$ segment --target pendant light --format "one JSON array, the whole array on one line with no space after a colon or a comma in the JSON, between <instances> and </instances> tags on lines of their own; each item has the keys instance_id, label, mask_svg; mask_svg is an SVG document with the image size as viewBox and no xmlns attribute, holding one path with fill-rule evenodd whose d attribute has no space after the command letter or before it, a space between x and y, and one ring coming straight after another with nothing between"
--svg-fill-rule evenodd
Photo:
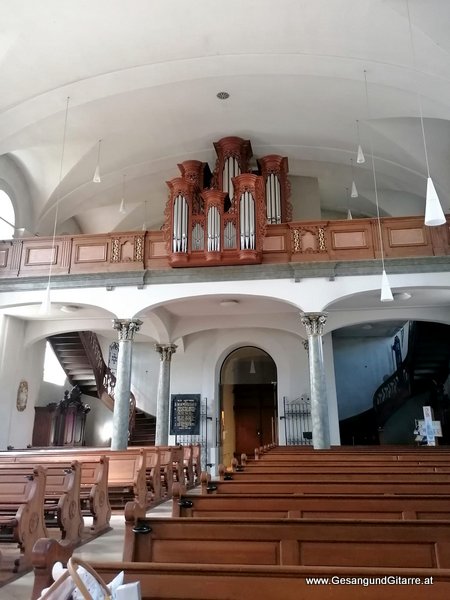
<instances>
[{"instance_id":1,"label":"pendant light","mask_svg":"<svg viewBox=\"0 0 450 600\"><path fill-rule=\"evenodd\" d=\"M381 286L380 302L389 302L394 300L385 268L384 253L384 248L380 215L376 173L375 167L372 134L370 127L369 130L370 152L371 157L374 186L378 231L379 235L380 249L382 268ZM367 112L368 119L370 119L370 110L366 70L364 70L364 77Z\"/></svg>"},{"instance_id":2,"label":"pendant light","mask_svg":"<svg viewBox=\"0 0 450 600\"><path fill-rule=\"evenodd\" d=\"M353 159L350 159L351 165L352 182L351 187L351 198L357 198L359 194L358 193L358 192L355 181L353 165Z\"/></svg>"},{"instance_id":3,"label":"pendant light","mask_svg":"<svg viewBox=\"0 0 450 600\"><path fill-rule=\"evenodd\" d=\"M356 120L357 136L358 145L357 150L357 156L356 163L361 164L365 163L365 157L362 148L360 138L359 124L359 120Z\"/></svg>"},{"instance_id":4,"label":"pendant light","mask_svg":"<svg viewBox=\"0 0 450 600\"><path fill-rule=\"evenodd\" d=\"M100 138L98 141L98 145L97 162L96 167L93 178L93 182L96 183L101 183L100 168L100 156L101 144L102 140Z\"/></svg>"},{"instance_id":5,"label":"pendant light","mask_svg":"<svg viewBox=\"0 0 450 600\"><path fill-rule=\"evenodd\" d=\"M123 174L122 181L122 196L119 209L119 213L124 214L126 214L125 201L125 182L126 174Z\"/></svg>"},{"instance_id":6,"label":"pendant light","mask_svg":"<svg viewBox=\"0 0 450 600\"><path fill-rule=\"evenodd\" d=\"M349 189L347 186L346 189L347 209L347 220L352 220L353 218L350 207L350 202Z\"/></svg>"},{"instance_id":7,"label":"pendant light","mask_svg":"<svg viewBox=\"0 0 450 600\"><path fill-rule=\"evenodd\" d=\"M418 91L417 91L423 144L427 174L426 200L425 213L425 225L430 226L438 226L446 223L446 218L444 213L435 187L431 177L429 164L427 147L424 124L422 100ZM416 57L409 6L409 1L406 0L406 4L408 20L409 32L412 55L412 65L415 76L417 71L416 64Z\"/></svg>"},{"instance_id":8,"label":"pendant light","mask_svg":"<svg viewBox=\"0 0 450 600\"><path fill-rule=\"evenodd\" d=\"M68 116L70 97L67 97L64 121L63 134L61 148L59 176L56 198L55 209L55 213L52 238L51 253L49 264L49 270L47 284L42 302L39 309L39 313L43 315L48 314L51 308L51 284L53 260L55 254L56 238L57 225L58 221L59 203L59 189L62 179L63 168L66 139Z\"/></svg>"}]
</instances>

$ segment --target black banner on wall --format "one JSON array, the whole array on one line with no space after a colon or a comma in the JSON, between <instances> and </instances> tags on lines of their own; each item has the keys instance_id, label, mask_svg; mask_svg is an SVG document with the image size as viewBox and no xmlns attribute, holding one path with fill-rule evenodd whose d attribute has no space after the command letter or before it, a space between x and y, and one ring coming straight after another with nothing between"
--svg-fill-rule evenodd
<instances>
[{"instance_id":1,"label":"black banner on wall","mask_svg":"<svg viewBox=\"0 0 450 600\"><path fill-rule=\"evenodd\" d=\"M170 435L199 435L200 431L200 404L201 398L200 394L171 394L171 401Z\"/></svg>"}]
</instances>

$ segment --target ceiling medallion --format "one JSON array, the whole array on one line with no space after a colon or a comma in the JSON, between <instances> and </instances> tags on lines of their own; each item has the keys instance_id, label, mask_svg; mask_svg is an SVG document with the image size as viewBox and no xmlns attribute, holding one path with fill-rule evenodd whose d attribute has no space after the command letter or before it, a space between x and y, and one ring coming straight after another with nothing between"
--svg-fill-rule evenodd
<instances>
[{"instance_id":1,"label":"ceiling medallion","mask_svg":"<svg viewBox=\"0 0 450 600\"><path fill-rule=\"evenodd\" d=\"M221 100L225 100L229 98L230 96L231 95L227 92L225 91L221 91L216 94L217 98Z\"/></svg>"}]
</instances>

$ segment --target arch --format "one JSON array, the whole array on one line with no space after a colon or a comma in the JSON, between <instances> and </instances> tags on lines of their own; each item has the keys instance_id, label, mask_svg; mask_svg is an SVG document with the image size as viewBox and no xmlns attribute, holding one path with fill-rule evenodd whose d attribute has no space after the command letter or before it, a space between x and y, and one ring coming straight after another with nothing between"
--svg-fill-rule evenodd
<instances>
[{"instance_id":1,"label":"arch","mask_svg":"<svg viewBox=\"0 0 450 600\"><path fill-rule=\"evenodd\" d=\"M274 360L269 353L256 346L250 345L241 345L228 353L220 365L219 393L220 403L220 433L222 445L222 455L221 459L224 464L229 465L234 456L239 458L242 453L252 454L255 448L265 444L277 441L277 368Z\"/></svg>"},{"instance_id":2,"label":"arch","mask_svg":"<svg viewBox=\"0 0 450 600\"><path fill-rule=\"evenodd\" d=\"M30 231L34 230L33 224L34 212L29 185L22 169L12 155L4 155L0 157L0 190L3 190L9 197L13 206L15 215L14 226Z\"/></svg>"},{"instance_id":3,"label":"arch","mask_svg":"<svg viewBox=\"0 0 450 600\"><path fill-rule=\"evenodd\" d=\"M8 239L13 238L15 230L15 213L14 206L12 202L10 197L6 191L0 187L0 239Z\"/></svg>"}]
</instances>

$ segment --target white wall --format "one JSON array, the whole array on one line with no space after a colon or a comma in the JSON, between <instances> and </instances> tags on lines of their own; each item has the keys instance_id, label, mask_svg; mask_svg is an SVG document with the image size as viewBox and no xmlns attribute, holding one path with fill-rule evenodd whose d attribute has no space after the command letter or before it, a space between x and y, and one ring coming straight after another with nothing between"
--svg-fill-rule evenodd
<instances>
[{"instance_id":1,"label":"white wall","mask_svg":"<svg viewBox=\"0 0 450 600\"><path fill-rule=\"evenodd\" d=\"M113 413L97 398L82 395L82 403L89 405L92 408L86 417L85 442L86 446L103 447L109 447L111 442Z\"/></svg>"},{"instance_id":2,"label":"white wall","mask_svg":"<svg viewBox=\"0 0 450 600\"><path fill-rule=\"evenodd\" d=\"M137 406L144 411L152 415L156 415L156 401L160 363L160 356L154 348L154 344L150 343L135 343L133 344L132 365L132 371L131 388L136 398Z\"/></svg>"},{"instance_id":3,"label":"white wall","mask_svg":"<svg viewBox=\"0 0 450 600\"><path fill-rule=\"evenodd\" d=\"M187 336L184 340L184 353L180 354L176 353L172 358L171 383L171 394L194 393L200 394L202 399L208 398L208 411L213 417L208 434L214 445L215 439L215 420L218 414L220 370L223 362L229 353L242 346L255 346L267 352L274 359L277 369L279 414L282 414L283 395L289 400L293 400L309 389L309 378L308 357L301 343L301 338L296 335L271 329L230 329L228 330L212 330ZM284 443L284 428L281 421L280 434L280 443Z\"/></svg>"},{"instance_id":4,"label":"white wall","mask_svg":"<svg viewBox=\"0 0 450 600\"><path fill-rule=\"evenodd\" d=\"M45 348L45 340L36 343L24 350L23 344L25 334L26 322L16 318L7 316L0 316L0 371L1 391L0 414L0 448L5 449L9 445L19 448L24 448L31 443L35 412L34 407L39 396L43 373L43 367ZM19 412L16 407L17 391L21 380L28 381L28 401L25 411Z\"/></svg>"},{"instance_id":5,"label":"white wall","mask_svg":"<svg viewBox=\"0 0 450 600\"><path fill-rule=\"evenodd\" d=\"M322 218L321 213L321 207L319 185L317 177L297 176L290 176L289 178L291 185L291 201L293 208L293 221L306 220L319 220Z\"/></svg>"}]
</instances>

